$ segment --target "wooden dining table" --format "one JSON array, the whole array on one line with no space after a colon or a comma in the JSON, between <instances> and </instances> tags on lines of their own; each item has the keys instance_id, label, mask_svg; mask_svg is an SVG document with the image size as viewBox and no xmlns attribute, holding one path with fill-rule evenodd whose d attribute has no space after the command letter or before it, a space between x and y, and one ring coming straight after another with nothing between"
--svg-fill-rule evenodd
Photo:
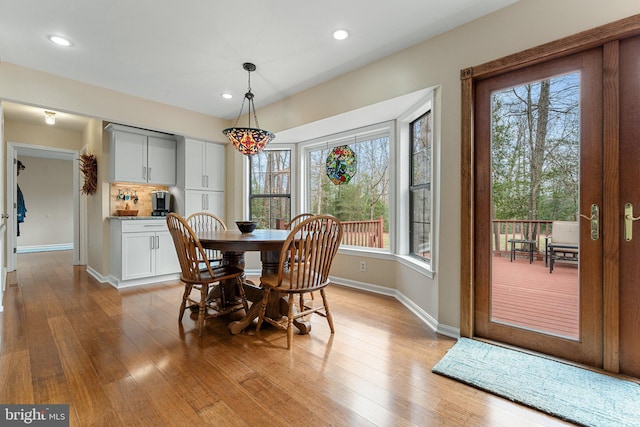
<instances>
[{"instance_id":1,"label":"wooden dining table","mask_svg":"<svg viewBox=\"0 0 640 427\"><path fill-rule=\"evenodd\" d=\"M257 229L250 233L244 233L234 230L209 230L196 232L196 236L204 248L220 250L223 255L222 263L245 269L245 252L257 251L261 252L262 275L278 273L280 252L283 244L289 234L290 230ZM239 334L258 317L261 309L264 289L262 287L244 278L243 285L247 299L252 303L248 311L242 319L231 322L228 326L232 334ZM267 305L266 315L276 320L287 314L288 303L279 292L271 292ZM307 321L300 320L293 323L303 335L311 330L311 324ZM225 294L232 298L236 297L235 292L235 284L231 281L222 284L225 288Z\"/></svg>"}]
</instances>

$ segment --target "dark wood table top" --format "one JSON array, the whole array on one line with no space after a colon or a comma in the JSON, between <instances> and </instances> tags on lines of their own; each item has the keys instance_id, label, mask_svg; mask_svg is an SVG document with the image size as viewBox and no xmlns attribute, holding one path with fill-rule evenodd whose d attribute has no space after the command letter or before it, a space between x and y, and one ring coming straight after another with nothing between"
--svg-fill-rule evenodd
<instances>
[{"instance_id":1,"label":"dark wood table top","mask_svg":"<svg viewBox=\"0 0 640 427\"><path fill-rule=\"evenodd\" d=\"M290 231L286 230L258 229L250 233L242 233L236 230L208 231L200 231L195 233L204 248L217 249L224 251L235 251L239 252L252 251L278 251L280 250Z\"/></svg>"}]
</instances>

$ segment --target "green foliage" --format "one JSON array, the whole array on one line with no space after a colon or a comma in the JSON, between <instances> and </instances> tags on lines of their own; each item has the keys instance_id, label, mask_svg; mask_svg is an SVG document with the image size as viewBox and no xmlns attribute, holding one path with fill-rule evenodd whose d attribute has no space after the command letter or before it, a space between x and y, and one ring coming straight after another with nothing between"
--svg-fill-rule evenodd
<instances>
[{"instance_id":1,"label":"green foliage","mask_svg":"<svg viewBox=\"0 0 640 427\"><path fill-rule=\"evenodd\" d=\"M574 220L578 211L579 155L579 73L572 73L544 81L531 83L497 92L492 95L492 121L491 144L492 170L492 199L495 219L527 219ZM548 90L548 97L543 96L544 84Z\"/></svg>"}]
</instances>

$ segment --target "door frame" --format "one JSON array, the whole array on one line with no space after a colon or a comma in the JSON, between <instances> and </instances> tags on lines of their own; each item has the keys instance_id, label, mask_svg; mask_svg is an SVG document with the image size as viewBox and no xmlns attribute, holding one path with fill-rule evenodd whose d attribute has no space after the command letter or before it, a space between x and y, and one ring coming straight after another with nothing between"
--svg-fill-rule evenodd
<instances>
[{"instance_id":1,"label":"door frame","mask_svg":"<svg viewBox=\"0 0 640 427\"><path fill-rule=\"evenodd\" d=\"M640 34L640 14L630 17L486 63L461 70L461 200L460 333L462 337L474 337L475 260L475 211L475 196L474 192L476 171L474 161L474 125L475 83L479 80L590 49L599 46L603 46L603 137L605 141L603 159L608 168L618 169L619 128L618 117L619 93L618 70L618 40ZM603 369L613 372L619 372L619 324L618 319L619 297L619 258L617 250L620 239L620 231L618 210L618 176L614 174L604 175L604 190L602 228L613 231L603 234Z\"/></svg>"},{"instance_id":2,"label":"door frame","mask_svg":"<svg viewBox=\"0 0 640 427\"><path fill-rule=\"evenodd\" d=\"M12 142L8 142L6 160L6 212L8 213L7 226L6 252L7 256L7 271L14 271L17 267L17 221L14 207L16 202L17 194L15 190L17 181L16 170L17 157L21 156L35 156L46 158L71 160L73 171L73 200L72 204L73 226L73 265L86 265L86 240L82 231L82 224L86 224L86 208L81 208L87 202L80 194L79 152L75 150Z\"/></svg>"}]
</instances>

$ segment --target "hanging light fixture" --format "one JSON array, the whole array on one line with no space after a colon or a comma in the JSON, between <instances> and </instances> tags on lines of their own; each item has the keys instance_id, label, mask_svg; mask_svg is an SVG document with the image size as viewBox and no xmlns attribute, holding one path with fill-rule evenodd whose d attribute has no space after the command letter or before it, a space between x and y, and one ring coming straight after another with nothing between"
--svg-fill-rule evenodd
<instances>
[{"instance_id":1,"label":"hanging light fixture","mask_svg":"<svg viewBox=\"0 0 640 427\"><path fill-rule=\"evenodd\" d=\"M276 137L273 133L259 128L259 126L254 104L254 95L251 91L250 77L250 73L256 70L256 66L252 63L244 63L242 68L248 72L248 90L244 97L238 117L233 127L222 130L229 139L237 150L246 155L252 155L261 151L269 142ZM248 99L248 127L238 127L237 125L243 111L245 103ZM251 119L252 113L255 121L255 128L251 126Z\"/></svg>"},{"instance_id":2,"label":"hanging light fixture","mask_svg":"<svg viewBox=\"0 0 640 427\"><path fill-rule=\"evenodd\" d=\"M57 114L55 112L47 111L44 112L45 116L45 123L49 125L54 125L56 120L55 114Z\"/></svg>"},{"instance_id":3,"label":"hanging light fixture","mask_svg":"<svg viewBox=\"0 0 640 427\"><path fill-rule=\"evenodd\" d=\"M355 152L347 145L334 147L326 158L326 173L329 179L336 185L347 184L356 173L357 171L357 158Z\"/></svg>"}]
</instances>

